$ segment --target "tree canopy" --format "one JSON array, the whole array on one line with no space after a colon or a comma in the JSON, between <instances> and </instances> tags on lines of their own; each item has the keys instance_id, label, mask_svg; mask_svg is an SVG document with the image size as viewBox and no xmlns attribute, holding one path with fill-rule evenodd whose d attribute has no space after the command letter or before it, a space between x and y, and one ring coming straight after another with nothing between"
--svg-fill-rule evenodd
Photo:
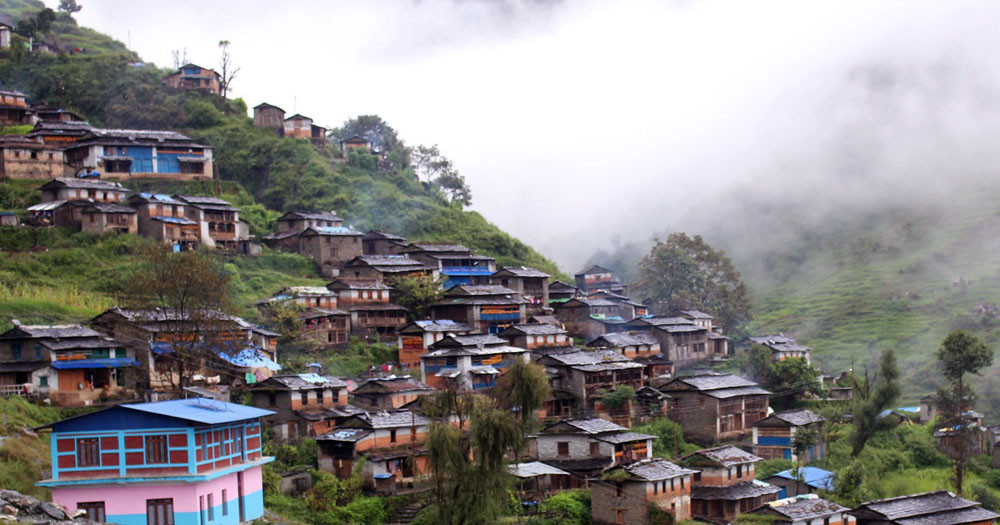
<instances>
[{"instance_id":1,"label":"tree canopy","mask_svg":"<svg viewBox=\"0 0 1000 525\"><path fill-rule=\"evenodd\" d=\"M722 250L715 250L699 236L691 237L684 233L672 233L663 241L658 241L639 264L639 279L635 286L646 303L658 313L665 314L678 309L694 309L703 310L713 314L728 331L733 332L750 319L750 303L747 288L729 257Z\"/></svg>"}]
</instances>

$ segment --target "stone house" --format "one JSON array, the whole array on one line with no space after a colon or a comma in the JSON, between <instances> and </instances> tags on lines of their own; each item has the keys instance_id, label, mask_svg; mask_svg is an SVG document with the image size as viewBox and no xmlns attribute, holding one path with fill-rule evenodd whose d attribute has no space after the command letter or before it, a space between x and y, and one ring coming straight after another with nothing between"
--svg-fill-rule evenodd
<instances>
[{"instance_id":1,"label":"stone house","mask_svg":"<svg viewBox=\"0 0 1000 525\"><path fill-rule=\"evenodd\" d=\"M322 147L328 145L327 134L327 128L313 124L310 127L311 137L311 141L314 146L318 147Z\"/></svg>"},{"instance_id":2,"label":"stone house","mask_svg":"<svg viewBox=\"0 0 1000 525\"><path fill-rule=\"evenodd\" d=\"M114 129L91 128L75 141L67 144L64 151L66 163L76 170L95 169L101 173L102 178L129 180L137 178L151 178L175 180L211 180L214 172L212 148L194 141L182 134L171 131Z\"/></svg>"},{"instance_id":3,"label":"stone house","mask_svg":"<svg viewBox=\"0 0 1000 525\"><path fill-rule=\"evenodd\" d=\"M763 345L771 350L773 361L779 361L790 358L804 358L808 364L811 362L811 348L797 344L795 340L782 334L774 334L770 335L755 336L747 338L749 345Z\"/></svg>"},{"instance_id":4,"label":"stone house","mask_svg":"<svg viewBox=\"0 0 1000 525\"><path fill-rule=\"evenodd\" d=\"M823 433L823 427L826 420L808 409L798 409L775 413L765 418L753 423L753 434L754 452L765 459L784 458L803 464L825 457L826 445L822 439ZM806 448L803 457L798 457L794 450L795 434L803 431L815 433L817 441Z\"/></svg>"},{"instance_id":5,"label":"stone house","mask_svg":"<svg viewBox=\"0 0 1000 525\"><path fill-rule=\"evenodd\" d=\"M311 140L312 134L313 120L300 114L296 114L284 120L284 135L288 137Z\"/></svg>"},{"instance_id":6,"label":"stone house","mask_svg":"<svg viewBox=\"0 0 1000 525\"><path fill-rule=\"evenodd\" d=\"M61 150L65 147L73 143L87 135L94 129L89 123L72 121L64 122L53 122L41 121L36 123L32 131L27 134L26 137L33 140L40 140L45 144Z\"/></svg>"},{"instance_id":7,"label":"stone house","mask_svg":"<svg viewBox=\"0 0 1000 525\"><path fill-rule=\"evenodd\" d=\"M359 281L343 279L338 279L328 284L327 288L337 293L339 309L346 311L350 317L350 327L351 333L366 335L377 334L382 337L394 337L397 330L406 324L406 309L390 302L391 287L375 281Z\"/></svg>"},{"instance_id":8,"label":"stone house","mask_svg":"<svg viewBox=\"0 0 1000 525\"><path fill-rule=\"evenodd\" d=\"M137 309L111 308L87 323L95 330L122 343L134 352L135 358L140 364L140 381L150 397L157 397L160 393L173 392L182 381L174 364L179 359L184 361L186 375L216 376L225 386L234 383L251 384L264 380L281 368L277 363L277 341L279 334L266 330L235 316L214 310L196 310L184 312L171 309Z\"/></svg>"},{"instance_id":9,"label":"stone house","mask_svg":"<svg viewBox=\"0 0 1000 525\"><path fill-rule=\"evenodd\" d=\"M622 295L626 295L626 290L624 285L616 278L611 270L598 265L593 265L574 276L576 281L576 286L582 293L587 294L601 290L605 290Z\"/></svg>"},{"instance_id":10,"label":"stone house","mask_svg":"<svg viewBox=\"0 0 1000 525\"><path fill-rule=\"evenodd\" d=\"M164 194L140 193L130 196L127 203L137 211L137 229L140 235L151 237L159 241L172 246L175 251L183 251L196 248L201 239L199 223L186 217L186 208L187 204Z\"/></svg>"},{"instance_id":11,"label":"stone house","mask_svg":"<svg viewBox=\"0 0 1000 525\"><path fill-rule=\"evenodd\" d=\"M349 150L356 149L364 150L370 152L372 151L372 142L366 138L359 135L356 135L339 140L339 142L343 158L347 160Z\"/></svg>"},{"instance_id":12,"label":"stone house","mask_svg":"<svg viewBox=\"0 0 1000 525\"><path fill-rule=\"evenodd\" d=\"M309 226L297 235L298 243L297 252L308 256L314 260L325 276L337 276L344 263L362 254L361 238L362 234L348 227L340 226L323 227L317 226Z\"/></svg>"},{"instance_id":13,"label":"stone house","mask_svg":"<svg viewBox=\"0 0 1000 525\"><path fill-rule=\"evenodd\" d=\"M672 362L661 351L660 343L649 332L637 331L630 331L604 334L590 341L587 346L594 348L601 348L614 350L631 359L645 367L644 373L646 384L650 383L656 378L672 377L674 371Z\"/></svg>"},{"instance_id":14,"label":"stone house","mask_svg":"<svg viewBox=\"0 0 1000 525\"><path fill-rule=\"evenodd\" d=\"M30 124L31 112L24 93L10 90L0 90L0 125L5 126L14 126Z\"/></svg>"},{"instance_id":15,"label":"stone house","mask_svg":"<svg viewBox=\"0 0 1000 525\"><path fill-rule=\"evenodd\" d=\"M514 324L502 331L499 335L509 341L512 346L523 348L527 350L533 350L547 348L554 348L571 347L573 342L565 330L559 327L547 324L530 324Z\"/></svg>"},{"instance_id":16,"label":"stone house","mask_svg":"<svg viewBox=\"0 0 1000 525\"><path fill-rule=\"evenodd\" d=\"M430 267L435 269L446 279L444 286L448 288L461 284L478 284L485 283L496 271L495 258L474 254L466 247L460 244L442 243L412 243L398 252L418 260Z\"/></svg>"},{"instance_id":17,"label":"stone house","mask_svg":"<svg viewBox=\"0 0 1000 525\"><path fill-rule=\"evenodd\" d=\"M273 431L274 439L278 441L295 440L304 437L315 437L333 428L333 415L327 412L334 407L342 407L348 404L347 384L339 379L313 373L299 374L275 375L251 387L252 404L257 407L267 409L274 412L263 420Z\"/></svg>"},{"instance_id":18,"label":"stone house","mask_svg":"<svg viewBox=\"0 0 1000 525\"><path fill-rule=\"evenodd\" d=\"M354 404L362 409L377 410L391 410L398 409L422 396L432 394L435 390L427 385L409 377L390 376L385 378L373 378L369 379L356 388L352 393Z\"/></svg>"},{"instance_id":19,"label":"stone house","mask_svg":"<svg viewBox=\"0 0 1000 525\"><path fill-rule=\"evenodd\" d=\"M31 109L33 113L33 123L44 122L82 122L85 120L74 112L59 108L54 106L41 104L42 105L33 105Z\"/></svg>"},{"instance_id":20,"label":"stone house","mask_svg":"<svg viewBox=\"0 0 1000 525\"><path fill-rule=\"evenodd\" d=\"M523 324L526 319L526 301L512 290L498 285L456 285L447 291L441 301L435 303L430 307L433 319L448 319L474 326L482 333L498 334L513 324Z\"/></svg>"},{"instance_id":21,"label":"stone house","mask_svg":"<svg viewBox=\"0 0 1000 525\"><path fill-rule=\"evenodd\" d=\"M136 234L138 230L136 210L128 206L116 203L102 202L93 202L86 205L80 210L81 218L81 231L91 233L101 234L112 231L128 234Z\"/></svg>"},{"instance_id":22,"label":"stone house","mask_svg":"<svg viewBox=\"0 0 1000 525\"><path fill-rule=\"evenodd\" d=\"M422 381L434 388L453 387L461 391L478 391L490 389L495 385L498 377L518 360L528 360L528 355L524 349L509 346L506 340L491 334L477 335L450 335L431 345L428 353L421 356L421 373Z\"/></svg>"},{"instance_id":23,"label":"stone house","mask_svg":"<svg viewBox=\"0 0 1000 525\"><path fill-rule=\"evenodd\" d=\"M63 152L56 147L46 144L39 139L32 139L21 136L1 136L0 141L0 180L9 179L28 179L47 180L64 176L67 167L64 163Z\"/></svg>"},{"instance_id":24,"label":"stone house","mask_svg":"<svg viewBox=\"0 0 1000 525\"><path fill-rule=\"evenodd\" d=\"M752 432L753 424L767 416L770 392L759 387L756 383L734 375L709 373L675 378L659 389L670 397L668 416L681 426L686 436L709 442L716 442L728 439L736 439Z\"/></svg>"},{"instance_id":25,"label":"stone house","mask_svg":"<svg viewBox=\"0 0 1000 525\"><path fill-rule=\"evenodd\" d=\"M208 247L234 252L238 250L241 242L249 239L249 233L240 226L239 209L233 206L227 201L214 197L179 195L173 195L174 200L184 203L184 211L187 219L198 223L199 227L200 243Z\"/></svg>"},{"instance_id":26,"label":"stone house","mask_svg":"<svg viewBox=\"0 0 1000 525\"><path fill-rule=\"evenodd\" d=\"M308 308L298 316L302 323L302 330L299 337L312 340L320 346L328 347L348 344L350 329L350 312L336 308Z\"/></svg>"},{"instance_id":27,"label":"stone house","mask_svg":"<svg viewBox=\"0 0 1000 525\"><path fill-rule=\"evenodd\" d=\"M534 447L538 460L578 475L586 477L591 477L614 466L631 464L652 458L652 443L656 436L633 432L627 428L601 418L588 418L566 419L550 424L539 431L534 438Z\"/></svg>"},{"instance_id":28,"label":"stone house","mask_svg":"<svg viewBox=\"0 0 1000 525\"><path fill-rule=\"evenodd\" d=\"M41 186L41 203L28 207L29 215L29 223L35 226L63 226L81 230L83 218L82 210L93 203L122 203L128 190L122 188L119 183L70 178L56 178Z\"/></svg>"},{"instance_id":29,"label":"stone house","mask_svg":"<svg viewBox=\"0 0 1000 525\"><path fill-rule=\"evenodd\" d=\"M698 451L684 456L678 463L684 467L696 469L701 472L694 475L691 495L692 515L697 518L717 523L731 523L741 514L748 512L777 499L779 488L756 480L754 464L762 459L733 446L728 445Z\"/></svg>"},{"instance_id":30,"label":"stone house","mask_svg":"<svg viewBox=\"0 0 1000 525\"><path fill-rule=\"evenodd\" d=\"M363 235L363 255L396 255L409 244L406 239L401 236L379 230L370 230Z\"/></svg>"},{"instance_id":31,"label":"stone house","mask_svg":"<svg viewBox=\"0 0 1000 525\"><path fill-rule=\"evenodd\" d=\"M585 350L575 349L569 351L549 352L536 358L536 362L548 370L553 399L546 403L546 412L549 417L574 413L592 413L606 410L601 401L603 394L614 390L623 385L637 390L643 387L643 366L612 350Z\"/></svg>"},{"instance_id":32,"label":"stone house","mask_svg":"<svg viewBox=\"0 0 1000 525\"><path fill-rule=\"evenodd\" d=\"M709 330L693 321L680 317L653 317L634 319L626 325L631 330L647 331L660 342L662 350L678 369L685 368L700 362L708 361L717 355L713 354L714 343L710 344ZM722 354L717 357L727 357L729 354Z\"/></svg>"},{"instance_id":33,"label":"stone house","mask_svg":"<svg viewBox=\"0 0 1000 525\"><path fill-rule=\"evenodd\" d=\"M219 95L222 81L221 77L216 71L198 66L194 64L185 64L178 69L178 71L165 78L163 82L166 87L174 89L203 91L212 94Z\"/></svg>"},{"instance_id":34,"label":"stone house","mask_svg":"<svg viewBox=\"0 0 1000 525\"><path fill-rule=\"evenodd\" d=\"M626 320L619 315L619 304L603 299L573 298L556 305L555 315L571 335L586 340L592 340L603 334L622 331L626 325Z\"/></svg>"},{"instance_id":35,"label":"stone house","mask_svg":"<svg viewBox=\"0 0 1000 525\"><path fill-rule=\"evenodd\" d=\"M857 525L907 525L915 523L945 523L957 525L992 525L1000 515L981 507L980 503L962 498L944 490L934 491L866 502L849 512L856 520Z\"/></svg>"},{"instance_id":36,"label":"stone house","mask_svg":"<svg viewBox=\"0 0 1000 525\"><path fill-rule=\"evenodd\" d=\"M126 387L128 370L134 370L138 365L133 352L122 344L91 329L78 325L21 325L15 321L14 326L0 335L0 395L38 395L58 406L75 406L88 405L122 393Z\"/></svg>"},{"instance_id":37,"label":"stone house","mask_svg":"<svg viewBox=\"0 0 1000 525\"><path fill-rule=\"evenodd\" d=\"M527 301L527 310L529 316L551 310L549 302L549 275L533 268L521 266L519 267L502 267L490 277L491 284L497 284L513 290L519 294Z\"/></svg>"},{"instance_id":38,"label":"stone house","mask_svg":"<svg viewBox=\"0 0 1000 525\"><path fill-rule=\"evenodd\" d=\"M549 283L549 297L550 305L554 306L559 303L562 303L579 296L580 292L577 287L559 280L556 280Z\"/></svg>"},{"instance_id":39,"label":"stone house","mask_svg":"<svg viewBox=\"0 0 1000 525\"><path fill-rule=\"evenodd\" d=\"M254 114L253 118L255 127L270 129L274 130L280 136L284 136L284 119L285 112L282 108L266 103L261 103L253 108Z\"/></svg>"},{"instance_id":40,"label":"stone house","mask_svg":"<svg viewBox=\"0 0 1000 525\"><path fill-rule=\"evenodd\" d=\"M653 458L617 467L613 471L622 470L621 481L591 482L591 511L594 523L601 525L616 525L650 523L649 508L654 505L662 511L671 515L675 524L691 518L691 502L692 478L698 471L681 467L662 458Z\"/></svg>"},{"instance_id":41,"label":"stone house","mask_svg":"<svg viewBox=\"0 0 1000 525\"><path fill-rule=\"evenodd\" d=\"M543 462L533 461L512 464L508 466L508 471L517 478L516 489L520 495L522 501L533 500L543 500L562 490L572 488L573 481L571 474Z\"/></svg>"},{"instance_id":42,"label":"stone house","mask_svg":"<svg viewBox=\"0 0 1000 525\"><path fill-rule=\"evenodd\" d=\"M399 363L404 368L417 371L420 367L420 357L428 352L431 345L450 335L466 335L475 333L476 329L470 325L442 319L443 320L421 320L412 322L406 325L398 331Z\"/></svg>"},{"instance_id":43,"label":"stone house","mask_svg":"<svg viewBox=\"0 0 1000 525\"><path fill-rule=\"evenodd\" d=\"M343 226L343 221L334 211L322 212L289 211L277 219L277 229L275 233L264 236L262 240L272 248L295 252L299 251L299 241L298 236L308 227L339 227Z\"/></svg>"},{"instance_id":44,"label":"stone house","mask_svg":"<svg viewBox=\"0 0 1000 525\"><path fill-rule=\"evenodd\" d=\"M357 280L367 280L383 282L389 284L393 279L401 277L412 277L425 276L437 281L438 275L436 270L426 266L421 262L404 255L360 255L345 263L341 272L341 277Z\"/></svg>"},{"instance_id":45,"label":"stone house","mask_svg":"<svg viewBox=\"0 0 1000 525\"><path fill-rule=\"evenodd\" d=\"M855 524L855 518L849 514L849 509L833 502L822 499L815 495L811 495L806 497L782 499L761 507L750 512L749 514L772 518L771 523L778 525L809 525L820 522L826 525L851 525Z\"/></svg>"},{"instance_id":46,"label":"stone house","mask_svg":"<svg viewBox=\"0 0 1000 525\"><path fill-rule=\"evenodd\" d=\"M421 414L408 410L397 411L363 412L347 418L329 432L317 437L319 470L332 473L342 479L350 478L355 465L360 459L365 458L362 480L367 488L387 481L393 486L410 485L428 475L429 465L423 446L427 438L430 420Z\"/></svg>"}]
</instances>

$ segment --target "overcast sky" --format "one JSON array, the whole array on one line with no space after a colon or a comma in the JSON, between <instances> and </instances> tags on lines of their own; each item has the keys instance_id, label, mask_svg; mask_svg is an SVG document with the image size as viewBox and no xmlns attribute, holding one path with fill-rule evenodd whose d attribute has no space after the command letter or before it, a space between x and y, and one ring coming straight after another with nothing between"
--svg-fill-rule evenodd
<instances>
[{"instance_id":1,"label":"overcast sky","mask_svg":"<svg viewBox=\"0 0 1000 525\"><path fill-rule=\"evenodd\" d=\"M798 183L822 199L829 174L881 169L899 174L947 155L960 143L992 159L997 127L998 2L992 1L705 1L424 1L255 1L177 0L154 4L129 0L82 0L78 21L129 43L146 61L169 67L174 49L187 49L188 60L206 67L218 66L218 40L228 39L235 62L241 67L233 91L251 106L266 101L333 127L358 114L379 114L397 129L409 145L437 143L473 186L474 209L572 271L615 233L626 239L647 239L652 232L682 228L698 233L689 218L710 207L722 211L736 188ZM898 135L906 147L891 149Z\"/></svg>"}]
</instances>

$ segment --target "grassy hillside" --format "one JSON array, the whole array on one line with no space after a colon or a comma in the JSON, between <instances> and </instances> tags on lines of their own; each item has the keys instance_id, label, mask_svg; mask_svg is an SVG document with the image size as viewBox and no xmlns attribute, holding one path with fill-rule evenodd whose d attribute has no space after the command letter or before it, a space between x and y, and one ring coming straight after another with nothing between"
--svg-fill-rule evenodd
<instances>
[{"instance_id":1,"label":"grassy hillside","mask_svg":"<svg viewBox=\"0 0 1000 525\"><path fill-rule=\"evenodd\" d=\"M78 26L73 18L63 13L58 13L51 32L43 40L54 44L61 49L67 50L78 48L87 54L118 54L126 57L135 58L134 54L130 52L124 44L92 29ZM31 16L46 7L40 0L0 0L0 13L11 16L15 21L27 16Z\"/></svg>"},{"instance_id":2,"label":"grassy hillside","mask_svg":"<svg viewBox=\"0 0 1000 525\"><path fill-rule=\"evenodd\" d=\"M775 253L767 265L744 265L770 268L767 272L749 272L746 276L754 291L756 317L751 327L756 331L785 331L814 348L815 359L829 372L838 372L868 362L885 348L895 350L905 376L904 384L907 402L935 389L936 374L933 353L950 330L960 328L974 331L995 347L1000 346L1000 318L987 305L1000 303L1000 186L969 188L945 208L928 207L888 210L846 219L829 232L787 247L788 251ZM996 378L999 365L978 381L981 397L1000 400L1000 383ZM1000 413L989 406L994 403L981 403L981 408L1000 418Z\"/></svg>"}]
</instances>

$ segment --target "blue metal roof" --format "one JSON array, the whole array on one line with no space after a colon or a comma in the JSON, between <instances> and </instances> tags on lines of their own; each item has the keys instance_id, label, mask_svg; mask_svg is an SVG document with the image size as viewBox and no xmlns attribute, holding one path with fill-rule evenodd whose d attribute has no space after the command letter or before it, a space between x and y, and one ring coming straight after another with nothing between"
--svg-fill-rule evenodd
<instances>
[{"instance_id":1,"label":"blue metal roof","mask_svg":"<svg viewBox=\"0 0 1000 525\"><path fill-rule=\"evenodd\" d=\"M110 368L115 368L133 366L140 366L139 362L131 358L99 358L95 359L86 359L67 361L54 361L51 366L56 369L60 370L67 369Z\"/></svg>"},{"instance_id":2,"label":"blue metal roof","mask_svg":"<svg viewBox=\"0 0 1000 525\"><path fill-rule=\"evenodd\" d=\"M254 368L266 368L273 371L278 371L282 369L280 365L267 357L256 348L246 348L238 353L232 355L219 351L216 352L220 358L236 366Z\"/></svg>"},{"instance_id":3,"label":"blue metal roof","mask_svg":"<svg viewBox=\"0 0 1000 525\"><path fill-rule=\"evenodd\" d=\"M149 403L125 404L119 406L127 409L191 421L204 424L214 424L227 423L258 418L274 414L273 411L237 404L203 398L191 398Z\"/></svg>"},{"instance_id":4,"label":"blue metal roof","mask_svg":"<svg viewBox=\"0 0 1000 525\"><path fill-rule=\"evenodd\" d=\"M341 226L337 227L329 226L311 226L310 228L319 233L330 235L362 235L361 233L350 228Z\"/></svg>"},{"instance_id":5,"label":"blue metal roof","mask_svg":"<svg viewBox=\"0 0 1000 525\"><path fill-rule=\"evenodd\" d=\"M323 366L323 365L317 362L314 362L307 364L306 367L317 367L322 368Z\"/></svg>"},{"instance_id":6,"label":"blue metal roof","mask_svg":"<svg viewBox=\"0 0 1000 525\"><path fill-rule=\"evenodd\" d=\"M192 220L180 217L173 217L157 216L153 216L152 219L163 222L176 224L187 225L193 225L198 223Z\"/></svg>"},{"instance_id":7,"label":"blue metal roof","mask_svg":"<svg viewBox=\"0 0 1000 525\"><path fill-rule=\"evenodd\" d=\"M805 484L813 488L834 491L833 472L814 467L806 467L800 469L802 478ZM790 469L775 474L774 476L786 479L793 480L797 479L794 469Z\"/></svg>"},{"instance_id":8,"label":"blue metal roof","mask_svg":"<svg viewBox=\"0 0 1000 525\"><path fill-rule=\"evenodd\" d=\"M449 276L468 276L472 275L479 276L484 276L493 275L496 271L488 269L471 269L467 267L463 268L444 268L440 270L440 273Z\"/></svg>"}]
</instances>

